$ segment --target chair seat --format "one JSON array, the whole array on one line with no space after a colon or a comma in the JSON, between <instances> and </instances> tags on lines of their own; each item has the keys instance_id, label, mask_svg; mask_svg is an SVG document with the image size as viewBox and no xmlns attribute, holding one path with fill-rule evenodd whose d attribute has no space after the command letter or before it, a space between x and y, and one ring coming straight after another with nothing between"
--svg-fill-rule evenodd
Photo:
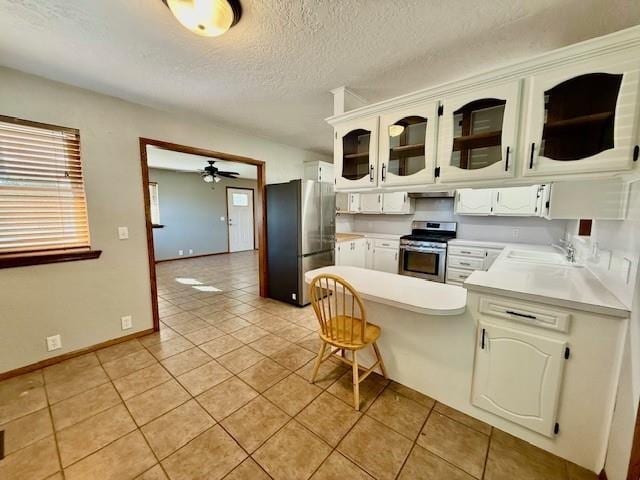
<instances>
[{"instance_id":1,"label":"chair seat","mask_svg":"<svg viewBox=\"0 0 640 480\"><path fill-rule=\"evenodd\" d=\"M351 349L360 349L376 341L380 335L381 331L379 326L367 322L364 333L364 339L360 339L360 333L362 326L362 320L348 316L340 315L331 318L330 322L331 328L331 335L326 335L319 331L321 338L328 343L335 346ZM352 327L353 329L353 340L351 337Z\"/></svg>"}]
</instances>

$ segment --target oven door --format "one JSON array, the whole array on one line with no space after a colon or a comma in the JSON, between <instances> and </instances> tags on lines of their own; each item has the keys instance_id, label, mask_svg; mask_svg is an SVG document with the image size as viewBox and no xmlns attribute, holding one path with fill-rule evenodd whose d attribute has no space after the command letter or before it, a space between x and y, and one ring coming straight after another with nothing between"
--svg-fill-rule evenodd
<instances>
[{"instance_id":1,"label":"oven door","mask_svg":"<svg viewBox=\"0 0 640 480\"><path fill-rule=\"evenodd\" d=\"M425 248L405 246L400 246L401 259L400 264L400 274L405 275L412 276L443 283L445 282L446 248L442 249L438 248Z\"/></svg>"}]
</instances>

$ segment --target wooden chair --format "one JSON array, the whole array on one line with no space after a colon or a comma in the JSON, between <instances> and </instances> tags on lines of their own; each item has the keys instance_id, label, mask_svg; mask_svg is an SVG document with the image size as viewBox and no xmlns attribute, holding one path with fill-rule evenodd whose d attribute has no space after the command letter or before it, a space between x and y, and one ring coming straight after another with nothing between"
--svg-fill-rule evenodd
<instances>
[{"instance_id":1,"label":"wooden chair","mask_svg":"<svg viewBox=\"0 0 640 480\"><path fill-rule=\"evenodd\" d=\"M359 384L368 377L378 365L386 379L387 375L383 360L376 342L381 332L380 327L367 322L366 315L362 300L353 287L341 277L330 274L321 274L314 278L310 285L310 297L313 308L320 324L320 335L322 344L316 360L311 382L314 383L321 364L335 354L341 351L341 356L335 357L352 367L355 410L359 410ZM377 360L370 368L366 369L358 364L357 352L371 344ZM351 351L352 361L346 357L345 351ZM330 345L330 353L325 356L326 345ZM359 369L365 370L363 374L359 375ZM331 347L336 347L335 351Z\"/></svg>"}]
</instances>

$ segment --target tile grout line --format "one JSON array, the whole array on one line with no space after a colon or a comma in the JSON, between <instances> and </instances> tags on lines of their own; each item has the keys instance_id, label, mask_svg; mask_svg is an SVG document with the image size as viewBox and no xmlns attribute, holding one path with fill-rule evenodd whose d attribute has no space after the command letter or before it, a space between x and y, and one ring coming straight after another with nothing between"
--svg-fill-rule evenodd
<instances>
[{"instance_id":1,"label":"tile grout line","mask_svg":"<svg viewBox=\"0 0 640 480\"><path fill-rule=\"evenodd\" d=\"M52 408L52 404L50 403L49 394L47 390L46 385L47 385L44 373L44 369L40 369L40 374L43 382L42 387L44 391L50 420L53 433L53 438L55 445L61 474L64 480L66 478L66 474L63 465L60 450L58 439L57 432L53 418Z\"/></svg>"}]
</instances>

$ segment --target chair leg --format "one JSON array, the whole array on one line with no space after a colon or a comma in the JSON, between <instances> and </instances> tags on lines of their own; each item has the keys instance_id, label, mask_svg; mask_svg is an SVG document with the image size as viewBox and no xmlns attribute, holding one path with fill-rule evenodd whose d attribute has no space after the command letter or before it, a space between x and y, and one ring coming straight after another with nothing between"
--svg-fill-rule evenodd
<instances>
[{"instance_id":1,"label":"chair leg","mask_svg":"<svg viewBox=\"0 0 640 480\"><path fill-rule=\"evenodd\" d=\"M359 411L360 404L359 391L359 374L357 356L357 352L355 349L352 353L353 358L352 365L353 381L354 403L355 410Z\"/></svg>"},{"instance_id":2,"label":"chair leg","mask_svg":"<svg viewBox=\"0 0 640 480\"><path fill-rule=\"evenodd\" d=\"M379 362L382 373L384 378L387 379L388 377L384 363L382 356L379 350L376 342L375 342L371 345L373 345L374 351Z\"/></svg>"},{"instance_id":3,"label":"chair leg","mask_svg":"<svg viewBox=\"0 0 640 480\"><path fill-rule=\"evenodd\" d=\"M315 364L314 369L312 374L311 383L315 382L318 371L323 359L327 344L327 343L323 341L318 354Z\"/></svg>"}]
</instances>

